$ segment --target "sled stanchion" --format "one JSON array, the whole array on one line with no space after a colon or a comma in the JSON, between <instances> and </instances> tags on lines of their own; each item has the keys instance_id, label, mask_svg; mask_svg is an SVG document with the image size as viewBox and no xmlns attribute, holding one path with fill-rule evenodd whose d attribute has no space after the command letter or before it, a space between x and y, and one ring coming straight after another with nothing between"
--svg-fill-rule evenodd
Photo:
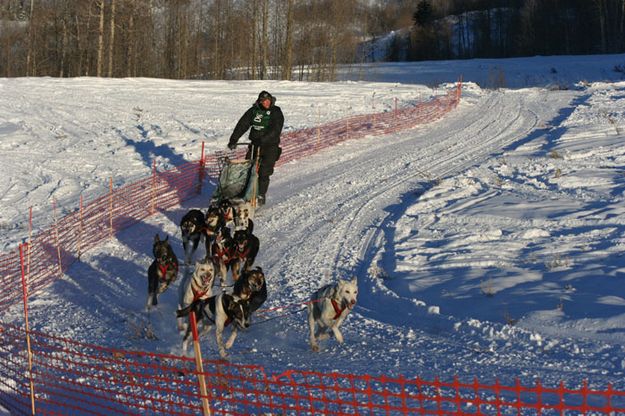
<instances>
[{"instance_id":1,"label":"sled stanchion","mask_svg":"<svg viewBox=\"0 0 625 416\"><path fill-rule=\"evenodd\" d=\"M79 208L79 234L77 244L77 256L78 260L80 260L82 252L82 242L84 229L83 216L83 196L81 193L80 197Z\"/></svg>"},{"instance_id":2,"label":"sled stanchion","mask_svg":"<svg viewBox=\"0 0 625 416\"><path fill-rule=\"evenodd\" d=\"M257 208L258 180L258 175L260 163L260 152L261 150L259 145L256 155L256 157L255 162L253 168L255 169L256 177L257 175L257 180L253 183L252 188L252 206L255 210ZM255 150L253 147L252 152L252 156L253 156L255 152L253 151Z\"/></svg>"},{"instance_id":3,"label":"sled stanchion","mask_svg":"<svg viewBox=\"0 0 625 416\"><path fill-rule=\"evenodd\" d=\"M199 337L197 329L197 324L194 312L189 313L189 319L192 331L195 359L196 368L198 379L202 404L203 414L205 416L210 416L211 412L209 404L206 382L204 377L204 373L202 359L201 350L199 342Z\"/></svg>"},{"instance_id":4,"label":"sled stanchion","mask_svg":"<svg viewBox=\"0 0 625 416\"><path fill-rule=\"evenodd\" d=\"M21 272L22 287L23 295L23 305L25 325L26 340L28 359L28 373L32 415L35 415L35 398L32 365L32 355L33 357L31 346L28 313L28 291L24 261L24 244L20 244L19 249Z\"/></svg>"},{"instance_id":5,"label":"sled stanchion","mask_svg":"<svg viewBox=\"0 0 625 416\"><path fill-rule=\"evenodd\" d=\"M150 214L154 214L156 210L156 162L157 161L153 160L152 169L152 176L151 197L151 201Z\"/></svg>"},{"instance_id":6,"label":"sled stanchion","mask_svg":"<svg viewBox=\"0 0 625 416\"><path fill-rule=\"evenodd\" d=\"M54 231L54 237L57 253L58 264L59 272L59 278L61 278L63 274L62 260L61 253L59 237L58 225L58 221L56 213L56 200L53 199L52 204L53 211Z\"/></svg>"},{"instance_id":7,"label":"sled stanchion","mask_svg":"<svg viewBox=\"0 0 625 416\"><path fill-rule=\"evenodd\" d=\"M197 193L200 194L202 193L202 187L204 178L205 164L205 144L203 140L202 142L201 152L201 156L199 164L199 168L198 177L199 179L197 187Z\"/></svg>"}]
</instances>

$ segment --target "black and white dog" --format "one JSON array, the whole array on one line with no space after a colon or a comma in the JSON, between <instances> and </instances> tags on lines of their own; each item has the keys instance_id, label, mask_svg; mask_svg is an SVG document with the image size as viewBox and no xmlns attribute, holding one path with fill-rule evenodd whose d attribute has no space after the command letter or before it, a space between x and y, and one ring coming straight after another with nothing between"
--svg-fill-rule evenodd
<instances>
[{"instance_id":1,"label":"black and white dog","mask_svg":"<svg viewBox=\"0 0 625 416\"><path fill-rule=\"evenodd\" d=\"M233 243L229 228L223 227L216 236L211 246L211 257L216 269L216 271L219 276L221 286L225 285L227 280L227 273L233 259Z\"/></svg>"},{"instance_id":2,"label":"black and white dog","mask_svg":"<svg viewBox=\"0 0 625 416\"><path fill-rule=\"evenodd\" d=\"M205 299L199 299L192 302L191 305L177 311L177 317L181 318L187 316L191 313L194 313L198 327L201 327L200 336L208 332L214 323L217 344L220 356L223 358L227 357L226 349L231 348L236 338L238 330L248 328L249 324L246 302L235 295L222 292L221 294ZM189 325L183 338L182 349L185 354L191 337L192 330ZM231 334L226 343L223 342L223 333L225 328L232 324Z\"/></svg>"},{"instance_id":3,"label":"black and white dog","mask_svg":"<svg viewBox=\"0 0 625 416\"><path fill-rule=\"evenodd\" d=\"M231 258L228 264L232 271L233 281L236 282L242 272L249 271L253 265L259 250L260 243L258 238L246 230L236 230L232 239Z\"/></svg>"},{"instance_id":4,"label":"black and white dog","mask_svg":"<svg viewBox=\"0 0 625 416\"><path fill-rule=\"evenodd\" d=\"M148 296L146 308L149 308L158 304L157 296L165 291L169 285L176 280L178 273L178 260L171 247L168 241L168 236L162 241L157 233L154 238L153 249L153 254L155 258L148 269Z\"/></svg>"},{"instance_id":5,"label":"black and white dog","mask_svg":"<svg viewBox=\"0 0 625 416\"><path fill-rule=\"evenodd\" d=\"M225 222L221 210L218 205L212 204L208 209L205 218L205 231L206 241L205 239L206 254L207 258L212 256L212 246L214 242L216 237L222 230L225 226Z\"/></svg>"},{"instance_id":6,"label":"black and white dog","mask_svg":"<svg viewBox=\"0 0 625 416\"><path fill-rule=\"evenodd\" d=\"M235 207L232 201L228 199L222 199L217 204L221 212L222 218L225 226L229 227L234 226L235 214Z\"/></svg>"},{"instance_id":7,"label":"black and white dog","mask_svg":"<svg viewBox=\"0 0 625 416\"><path fill-rule=\"evenodd\" d=\"M338 343L343 343L344 339L339 327L355 305L356 304L358 291L356 277L349 281L341 280L334 284L327 285L317 290L312 296L310 301L307 306L308 310L309 336L310 345L313 351L319 351L318 341L326 339L333 333Z\"/></svg>"},{"instance_id":8,"label":"black and white dog","mask_svg":"<svg viewBox=\"0 0 625 416\"><path fill-rule=\"evenodd\" d=\"M189 265L201 239L204 234L206 226L205 223L205 216L199 209L192 209L181 218L180 226L185 257L185 264Z\"/></svg>"}]
</instances>

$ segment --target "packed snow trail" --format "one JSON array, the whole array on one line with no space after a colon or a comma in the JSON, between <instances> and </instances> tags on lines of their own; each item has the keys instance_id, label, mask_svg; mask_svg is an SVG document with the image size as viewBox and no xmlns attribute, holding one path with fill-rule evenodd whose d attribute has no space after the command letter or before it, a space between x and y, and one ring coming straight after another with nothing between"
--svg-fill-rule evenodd
<instances>
[{"instance_id":1,"label":"packed snow trail","mask_svg":"<svg viewBox=\"0 0 625 416\"><path fill-rule=\"evenodd\" d=\"M489 323L490 331L507 331L515 339L514 346L506 345L503 351L495 351L491 338L473 334L473 328L457 331L461 321L445 314L444 305L426 305L417 300L400 296L388 289L381 278L376 276L375 255L392 242L393 221L404 214L404 207L412 203L438 179L453 176L534 135L567 108L575 94L570 92L523 91L502 93L494 92L464 104L439 122L390 137L379 137L350 142L318 155L325 163L301 161L283 168L276 174L270 190L270 202L259 214L257 231L265 248L257 260L267 273L270 284L270 306L276 306L304 300L317 288L339 277L359 276L359 304L346 326L346 347L338 347L333 340L326 343L326 353L337 359L364 357L373 373L397 372L423 375L431 370L431 377L460 373L465 361L484 360L483 373L471 375L491 378L501 365L526 369L526 375L540 374L547 379L558 365L566 371L566 363L537 367L533 359L536 346L526 331ZM284 361L297 352L280 350L306 348L305 316L296 316L273 324L274 329L285 338L286 345L278 346L270 341L272 355L267 362L268 366L279 357ZM417 354L424 367L411 369L396 366L405 354ZM332 369L333 361L327 356L313 356L314 365L301 367ZM440 306L441 314L427 314L430 306ZM560 380L557 371L552 380ZM381 328L387 335L380 336Z\"/></svg>"},{"instance_id":2,"label":"packed snow trail","mask_svg":"<svg viewBox=\"0 0 625 416\"><path fill-rule=\"evenodd\" d=\"M256 262L267 274L269 297L265 308L285 307L305 302L317 288L338 278L358 277L360 293L357 307L342 328L346 343L339 345L332 339L321 344L322 352L313 354L307 342L307 324L304 310L291 314L292 309L256 316L256 324L239 336L231 351L231 362L257 364L277 372L288 368L374 375L400 374L450 380L456 374L469 379L475 376L488 383L497 375L510 384L517 375L528 384L536 377L553 384L568 377L579 382L580 366L596 382L615 381L603 376L603 358L582 341L559 340L547 350L536 335L521 328L463 318L447 314L444 305L429 305L405 292L395 293L377 262L392 247L395 223L419 197L433 191L438 181L453 177L503 151L542 134L567 111L578 92L550 92L538 89L487 93L468 86L460 105L441 120L399 134L348 141L311 157L281 166L272 177L267 204L256 214L255 231L262 245ZM150 263L151 242L156 232L169 234L177 254L182 252L177 221L191 207L205 208L208 200L204 195L179 208L122 231L116 238L89 252L69 270L66 277L31 301L31 315L37 329L91 343L141 350L180 353L180 337L175 327L176 291L181 278L159 299L159 308L147 315L143 312L147 287L145 272ZM204 358L217 357L213 336L203 339ZM607 345L603 352L612 353L614 346ZM420 218L421 223L437 219ZM15 320L21 319L16 308Z\"/></svg>"}]
</instances>

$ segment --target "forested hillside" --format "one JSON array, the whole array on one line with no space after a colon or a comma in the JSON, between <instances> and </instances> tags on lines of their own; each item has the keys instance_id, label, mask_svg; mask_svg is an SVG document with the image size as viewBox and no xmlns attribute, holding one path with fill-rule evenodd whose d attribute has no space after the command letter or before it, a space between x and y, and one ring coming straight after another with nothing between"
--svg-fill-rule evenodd
<instances>
[{"instance_id":1,"label":"forested hillside","mask_svg":"<svg viewBox=\"0 0 625 416\"><path fill-rule=\"evenodd\" d=\"M412 23L394 37L387 59L392 60L454 59L461 58L492 58L543 55L576 55L616 53L625 51L625 0L421 0L413 3Z\"/></svg>"}]
</instances>

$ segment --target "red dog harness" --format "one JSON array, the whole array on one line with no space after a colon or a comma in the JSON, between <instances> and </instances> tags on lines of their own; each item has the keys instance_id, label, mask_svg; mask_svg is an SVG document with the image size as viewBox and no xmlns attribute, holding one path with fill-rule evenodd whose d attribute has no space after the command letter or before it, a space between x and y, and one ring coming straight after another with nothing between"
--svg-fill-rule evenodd
<instances>
[{"instance_id":1,"label":"red dog harness","mask_svg":"<svg viewBox=\"0 0 625 416\"><path fill-rule=\"evenodd\" d=\"M227 265L232 259L232 255L231 251L232 250L227 247L223 247L223 248L218 245L215 246L217 248L214 252L213 257L216 260L222 259Z\"/></svg>"},{"instance_id":2,"label":"red dog harness","mask_svg":"<svg viewBox=\"0 0 625 416\"><path fill-rule=\"evenodd\" d=\"M161 274L162 277L163 275L163 279L166 275L166 273L168 269L168 264L160 264L159 262L158 266L160 270Z\"/></svg>"},{"instance_id":3,"label":"red dog harness","mask_svg":"<svg viewBox=\"0 0 625 416\"><path fill-rule=\"evenodd\" d=\"M242 260L247 258L248 255L250 251L250 248L248 247L244 250L240 250L237 246L237 248L234 253L236 257Z\"/></svg>"},{"instance_id":4,"label":"red dog harness","mask_svg":"<svg viewBox=\"0 0 625 416\"><path fill-rule=\"evenodd\" d=\"M163 264L161 263L157 263L159 269L162 277L161 280L167 281L166 274L169 268L170 264L174 264L173 263L167 263ZM174 265L173 269L177 270L177 267Z\"/></svg>"},{"instance_id":5,"label":"red dog harness","mask_svg":"<svg viewBox=\"0 0 625 416\"><path fill-rule=\"evenodd\" d=\"M331 299L331 302L335 312L335 317L334 315L333 320L337 320L341 315L346 308L347 307L341 308L340 308L337 302L333 299Z\"/></svg>"},{"instance_id":6,"label":"red dog harness","mask_svg":"<svg viewBox=\"0 0 625 416\"><path fill-rule=\"evenodd\" d=\"M203 291L198 290L192 287L192 292L194 296L193 297L193 301L195 301L199 299L203 296L207 294L209 290L208 289Z\"/></svg>"}]
</instances>

